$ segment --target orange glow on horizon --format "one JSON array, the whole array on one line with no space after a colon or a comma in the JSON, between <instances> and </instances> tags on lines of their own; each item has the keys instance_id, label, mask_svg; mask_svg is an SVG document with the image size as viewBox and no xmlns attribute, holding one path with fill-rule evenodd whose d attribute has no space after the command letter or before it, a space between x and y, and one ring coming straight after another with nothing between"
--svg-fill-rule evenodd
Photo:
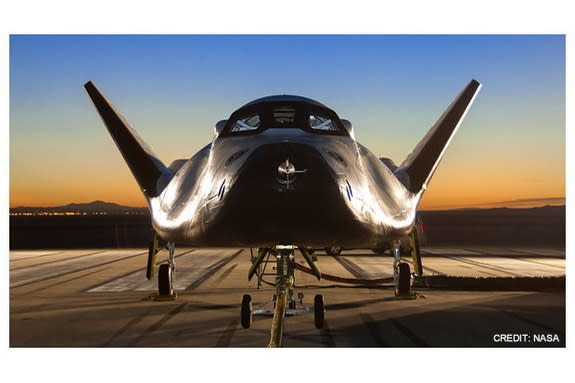
<instances>
[{"instance_id":1,"label":"orange glow on horizon","mask_svg":"<svg viewBox=\"0 0 575 383\"><path fill-rule=\"evenodd\" d=\"M433 184L425 194L419 206L419 210L455 209L476 207L480 208L501 207L520 207L525 208L549 205L565 205L564 189L558 188L557 192L540 190L539 193L527 194L519 194L512 189L495 191L470 189L450 189L448 185ZM10 209L22 206L33 207L46 207L63 206L72 203L86 203L98 200L115 203L120 205L132 207L147 207L146 201L132 181L128 179L124 188L120 190L110 190L102 189L95 193L91 187L86 190L78 189L66 193L56 190L47 190L40 194L27 193L11 187L10 200Z\"/></svg>"}]
</instances>

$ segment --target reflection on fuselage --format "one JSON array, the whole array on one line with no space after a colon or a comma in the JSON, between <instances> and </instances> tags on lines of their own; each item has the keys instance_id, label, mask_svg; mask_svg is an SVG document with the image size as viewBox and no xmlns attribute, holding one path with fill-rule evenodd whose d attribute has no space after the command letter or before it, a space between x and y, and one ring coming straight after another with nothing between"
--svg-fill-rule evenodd
<instances>
[{"instance_id":1,"label":"reflection on fuselage","mask_svg":"<svg viewBox=\"0 0 575 383\"><path fill-rule=\"evenodd\" d=\"M367 149L355 141L352 130L338 118L336 114L321 104L274 102L250 103L234 113L211 143L195 155L178 171L160 196L150 200L154 227L163 238L172 241L193 244L263 247L285 242L316 247L336 246L349 247L367 246L376 247L391 239L403 237L413 226L418 195L409 192L388 167ZM280 174L282 165L287 163L293 167L290 178Z\"/></svg>"}]
</instances>

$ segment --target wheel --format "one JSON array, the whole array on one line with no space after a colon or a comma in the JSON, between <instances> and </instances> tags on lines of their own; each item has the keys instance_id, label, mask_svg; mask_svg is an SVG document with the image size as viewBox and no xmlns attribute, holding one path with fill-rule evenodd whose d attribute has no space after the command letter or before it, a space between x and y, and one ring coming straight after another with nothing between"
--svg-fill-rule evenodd
<instances>
[{"instance_id":1,"label":"wheel","mask_svg":"<svg viewBox=\"0 0 575 383\"><path fill-rule=\"evenodd\" d=\"M410 284L411 280L410 268L409 264L404 262L400 262L398 266L398 271L399 277L397 295L408 295L410 292Z\"/></svg>"},{"instance_id":2,"label":"wheel","mask_svg":"<svg viewBox=\"0 0 575 383\"><path fill-rule=\"evenodd\" d=\"M323 328L324 323L324 319L325 309L324 300L322 295L316 295L314 298L314 315L315 327L319 329Z\"/></svg>"},{"instance_id":3,"label":"wheel","mask_svg":"<svg viewBox=\"0 0 575 383\"><path fill-rule=\"evenodd\" d=\"M160 295L173 295L172 276L172 269L169 264L163 264L159 266L158 279L158 291Z\"/></svg>"},{"instance_id":4,"label":"wheel","mask_svg":"<svg viewBox=\"0 0 575 383\"><path fill-rule=\"evenodd\" d=\"M329 247L325 248L325 250L326 253L331 256L337 256L341 254L342 250L342 248L340 247Z\"/></svg>"},{"instance_id":5,"label":"wheel","mask_svg":"<svg viewBox=\"0 0 575 383\"><path fill-rule=\"evenodd\" d=\"M163 264L159 266L158 281L158 291L160 295L173 295L172 276L172 268L167 264Z\"/></svg>"},{"instance_id":6,"label":"wheel","mask_svg":"<svg viewBox=\"0 0 575 383\"><path fill-rule=\"evenodd\" d=\"M247 294L245 294L242 299L241 310L241 323L243 328L248 328L251 326L252 322L253 315L252 314L252 309L251 296Z\"/></svg>"}]
</instances>

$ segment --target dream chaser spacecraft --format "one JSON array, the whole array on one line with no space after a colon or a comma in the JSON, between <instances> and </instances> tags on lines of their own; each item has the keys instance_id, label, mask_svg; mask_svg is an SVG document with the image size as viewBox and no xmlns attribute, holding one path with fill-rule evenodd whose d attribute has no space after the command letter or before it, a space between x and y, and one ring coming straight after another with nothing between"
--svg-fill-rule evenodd
<instances>
[{"instance_id":1,"label":"dream chaser spacecraft","mask_svg":"<svg viewBox=\"0 0 575 383\"><path fill-rule=\"evenodd\" d=\"M295 250L302 254L317 278L322 276L311 255L312 249L325 248L331 254L339 254L342 248L390 248L395 258L393 270L397 294L409 292L410 270L408 263L400 262L404 244L408 239L416 275L422 273L417 242L416 209L441 158L481 85L472 79L399 167L388 159L380 159L355 140L352 124L318 101L299 96L279 95L257 99L239 108L227 119L217 123L213 140L188 160L175 160L170 166L164 165L91 81L84 86L147 200L155 233L148 263L148 278L155 274L155 256L160 238L167 242L169 264L160 265L158 276L160 294L173 294L174 243L203 247L213 246L258 248L257 256L252 257L251 278L271 254L277 262L275 313L281 322L286 309L295 309L292 294ZM244 296L242 307L242 324L247 328L251 322L251 298ZM315 301L316 326L321 327L323 320L323 299L317 295ZM281 326L272 337L271 345L281 337Z\"/></svg>"}]
</instances>

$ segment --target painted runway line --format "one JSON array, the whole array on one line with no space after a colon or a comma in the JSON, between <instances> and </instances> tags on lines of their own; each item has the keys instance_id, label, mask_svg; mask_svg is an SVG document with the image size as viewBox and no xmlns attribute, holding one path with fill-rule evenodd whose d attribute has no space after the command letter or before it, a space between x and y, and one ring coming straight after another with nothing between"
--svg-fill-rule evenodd
<instances>
[{"instance_id":1,"label":"painted runway line","mask_svg":"<svg viewBox=\"0 0 575 383\"><path fill-rule=\"evenodd\" d=\"M11 251L10 256L10 261L30 258L40 257L49 255L53 255L61 252L62 251L54 250L20 250L16 251Z\"/></svg>"},{"instance_id":2,"label":"painted runway line","mask_svg":"<svg viewBox=\"0 0 575 383\"><path fill-rule=\"evenodd\" d=\"M131 249L129 250L109 250L71 259L64 259L57 262L46 264L40 264L28 267L10 271L10 288L17 287L69 274L110 263L116 262L147 253L140 250Z\"/></svg>"},{"instance_id":3,"label":"painted runway line","mask_svg":"<svg viewBox=\"0 0 575 383\"><path fill-rule=\"evenodd\" d=\"M79 254L75 254L70 257L58 257L57 259L47 260L44 258L35 264L34 266L38 266L42 265L42 266L55 263L58 264L62 263L65 260L72 260L76 261L80 258L102 253L104 251L102 250L96 251L85 253L87 252L83 252ZM21 261L19 264L15 264L11 269L13 271L30 267L30 265L21 265L22 263ZM56 255L63 255L65 256L70 255L67 251L66 253L60 252L54 252L56 253L51 253L39 257L45 257L49 255L51 256ZM23 259L15 259L17 260L11 260L11 262L17 262ZM29 260L29 258L24 258L24 259Z\"/></svg>"},{"instance_id":4,"label":"painted runway line","mask_svg":"<svg viewBox=\"0 0 575 383\"><path fill-rule=\"evenodd\" d=\"M238 254L238 250L207 249L203 249L191 254L181 254L185 256L176 258L176 268L174 288L181 291L196 287L199 281L205 280L205 276L211 272L218 271L213 269L221 267ZM145 269L142 268L124 276L113 280L95 287L88 290L88 292L132 291L155 291L157 288L157 278L153 278L149 280L145 278Z\"/></svg>"}]
</instances>

